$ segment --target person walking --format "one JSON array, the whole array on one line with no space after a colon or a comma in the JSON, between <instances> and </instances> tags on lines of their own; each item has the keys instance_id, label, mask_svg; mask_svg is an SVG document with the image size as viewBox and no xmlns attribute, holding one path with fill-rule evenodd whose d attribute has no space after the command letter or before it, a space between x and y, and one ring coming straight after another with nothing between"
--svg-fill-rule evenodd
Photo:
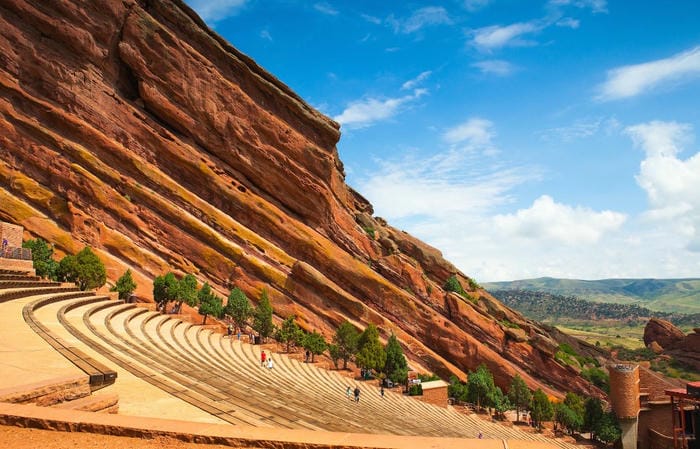
<instances>
[{"instance_id":1,"label":"person walking","mask_svg":"<svg viewBox=\"0 0 700 449\"><path fill-rule=\"evenodd\" d=\"M384 387L382 384L380 387L380 395L382 399L384 399L385 389L384 391Z\"/></svg>"},{"instance_id":2,"label":"person walking","mask_svg":"<svg viewBox=\"0 0 700 449\"><path fill-rule=\"evenodd\" d=\"M351 400L351 398L352 390L350 386L347 386L346 393L347 399L350 400Z\"/></svg>"},{"instance_id":3,"label":"person walking","mask_svg":"<svg viewBox=\"0 0 700 449\"><path fill-rule=\"evenodd\" d=\"M274 367L274 363L272 358L270 357L268 360L267 366L269 370L272 370Z\"/></svg>"},{"instance_id":4,"label":"person walking","mask_svg":"<svg viewBox=\"0 0 700 449\"><path fill-rule=\"evenodd\" d=\"M261 367L265 367L266 361L266 354L264 350L261 353L260 357L261 363Z\"/></svg>"},{"instance_id":5,"label":"person walking","mask_svg":"<svg viewBox=\"0 0 700 449\"><path fill-rule=\"evenodd\" d=\"M354 398L356 403L359 403L360 394L360 390L359 387L356 387L354 390Z\"/></svg>"}]
</instances>

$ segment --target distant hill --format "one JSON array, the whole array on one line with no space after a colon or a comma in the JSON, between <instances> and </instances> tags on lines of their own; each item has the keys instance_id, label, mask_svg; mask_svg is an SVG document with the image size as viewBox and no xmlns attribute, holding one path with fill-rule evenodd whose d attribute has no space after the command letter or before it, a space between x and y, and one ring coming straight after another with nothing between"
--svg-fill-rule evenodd
<instances>
[{"instance_id":1,"label":"distant hill","mask_svg":"<svg viewBox=\"0 0 700 449\"><path fill-rule=\"evenodd\" d=\"M690 315L686 314L656 311L634 304L604 303L594 302L580 299L573 296L565 296L544 292L528 290L491 290L492 295L508 306L519 311L529 318L549 323L558 324L568 321L580 321L616 320L623 322L646 320L653 317L669 320L678 326L695 326L700 325L700 313Z\"/></svg>"},{"instance_id":2,"label":"distant hill","mask_svg":"<svg viewBox=\"0 0 700 449\"><path fill-rule=\"evenodd\" d=\"M540 278L503 282L482 283L483 287L491 292L498 290L523 290L544 292L564 296L570 296L589 301L606 303L627 304L634 304L654 311L691 314L700 313L700 279L695 278L683 279L619 279L585 280L563 279L544 277Z\"/></svg>"}]
</instances>

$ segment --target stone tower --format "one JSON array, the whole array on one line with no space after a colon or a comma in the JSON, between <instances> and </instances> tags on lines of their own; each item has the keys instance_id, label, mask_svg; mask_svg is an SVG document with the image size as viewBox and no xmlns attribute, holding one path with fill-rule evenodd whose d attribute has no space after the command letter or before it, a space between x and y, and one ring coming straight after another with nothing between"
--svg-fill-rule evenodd
<instances>
[{"instance_id":1,"label":"stone tower","mask_svg":"<svg viewBox=\"0 0 700 449\"><path fill-rule=\"evenodd\" d=\"M611 406L619 421L622 432L622 445L623 449L637 449L637 432L638 416L640 409L640 388L639 367L635 364L614 364L608 365L608 369L610 378L610 394Z\"/></svg>"}]
</instances>

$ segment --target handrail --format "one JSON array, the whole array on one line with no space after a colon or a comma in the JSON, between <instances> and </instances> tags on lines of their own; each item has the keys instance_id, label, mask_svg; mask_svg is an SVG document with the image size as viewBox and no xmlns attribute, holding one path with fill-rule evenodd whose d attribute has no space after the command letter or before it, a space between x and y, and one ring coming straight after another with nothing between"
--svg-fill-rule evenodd
<instances>
[{"instance_id":1,"label":"handrail","mask_svg":"<svg viewBox=\"0 0 700 449\"><path fill-rule=\"evenodd\" d=\"M6 246L0 249L0 258L12 259L23 260L32 260L32 252L30 248L22 248Z\"/></svg>"}]
</instances>

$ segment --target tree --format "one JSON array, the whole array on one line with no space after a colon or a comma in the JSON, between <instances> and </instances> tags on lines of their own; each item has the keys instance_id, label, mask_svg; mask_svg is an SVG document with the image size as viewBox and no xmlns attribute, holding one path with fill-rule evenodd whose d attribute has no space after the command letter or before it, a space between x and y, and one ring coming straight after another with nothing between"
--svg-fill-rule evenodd
<instances>
[{"instance_id":1,"label":"tree","mask_svg":"<svg viewBox=\"0 0 700 449\"><path fill-rule=\"evenodd\" d=\"M408 368L407 362L397 338L393 332L387 342L385 350L386 356L386 361L384 367L384 371L387 377L395 383L403 383L407 380Z\"/></svg>"},{"instance_id":2,"label":"tree","mask_svg":"<svg viewBox=\"0 0 700 449\"><path fill-rule=\"evenodd\" d=\"M365 330L360 335L358 339L358 351L356 355L356 360L357 364L364 368L378 371L384 368L386 360L386 354L384 348L379 340L379 333L377 327L373 324L369 324Z\"/></svg>"},{"instance_id":3,"label":"tree","mask_svg":"<svg viewBox=\"0 0 700 449\"><path fill-rule=\"evenodd\" d=\"M76 282L81 291L98 288L105 284L106 280L106 270L104 265L90 247L84 247L75 257Z\"/></svg>"},{"instance_id":4,"label":"tree","mask_svg":"<svg viewBox=\"0 0 700 449\"><path fill-rule=\"evenodd\" d=\"M595 397L588 397L584 404L584 413L583 426L582 430L585 432L590 432L595 433L604 413L601 400Z\"/></svg>"},{"instance_id":5,"label":"tree","mask_svg":"<svg viewBox=\"0 0 700 449\"><path fill-rule=\"evenodd\" d=\"M527 409L531 402L532 398L532 394L525 382L517 373L511 383L508 394L510 402L516 409L516 420L520 422L520 413L526 409Z\"/></svg>"},{"instance_id":6,"label":"tree","mask_svg":"<svg viewBox=\"0 0 700 449\"><path fill-rule=\"evenodd\" d=\"M206 324L206 320L208 315L218 318L222 315L223 309L222 298L218 297L211 289L210 285L206 282L198 292L197 296L199 304L199 314L204 316L202 324Z\"/></svg>"},{"instance_id":7,"label":"tree","mask_svg":"<svg viewBox=\"0 0 700 449\"><path fill-rule=\"evenodd\" d=\"M237 327L242 331L247 324L253 312L251 305L246 295L240 288L236 287L230 292L225 309L224 310L225 314L231 317Z\"/></svg>"},{"instance_id":8,"label":"tree","mask_svg":"<svg viewBox=\"0 0 700 449\"><path fill-rule=\"evenodd\" d=\"M493 390L495 390L495 384L492 374L483 363L478 366L476 371L468 373L468 395L469 401L477 404L477 407L490 406L489 399L493 394Z\"/></svg>"},{"instance_id":9,"label":"tree","mask_svg":"<svg viewBox=\"0 0 700 449\"><path fill-rule=\"evenodd\" d=\"M358 338L358 334L356 329L349 321L345 320L339 326L336 330L336 333L333 338L333 342L337 349L338 358L343 360L343 369L347 369L347 361L357 352Z\"/></svg>"},{"instance_id":10,"label":"tree","mask_svg":"<svg viewBox=\"0 0 700 449\"><path fill-rule=\"evenodd\" d=\"M580 416L569 406L565 403L560 403L555 405L555 422L559 424L571 434L576 431L578 431L583 423L582 416Z\"/></svg>"},{"instance_id":11,"label":"tree","mask_svg":"<svg viewBox=\"0 0 700 449\"><path fill-rule=\"evenodd\" d=\"M602 415L595 429L595 434L598 439L607 445L609 445L620 439L622 433L614 413L609 412Z\"/></svg>"},{"instance_id":12,"label":"tree","mask_svg":"<svg viewBox=\"0 0 700 449\"><path fill-rule=\"evenodd\" d=\"M453 398L459 401L464 402L468 401L468 385L460 380L456 376L452 375L450 378L450 383L448 387L448 395Z\"/></svg>"},{"instance_id":13,"label":"tree","mask_svg":"<svg viewBox=\"0 0 700 449\"><path fill-rule=\"evenodd\" d=\"M504 413L512 408L511 404L507 395L504 395L500 387L495 387L492 391L489 396L489 402L494 409L496 413L498 419L503 419Z\"/></svg>"},{"instance_id":14,"label":"tree","mask_svg":"<svg viewBox=\"0 0 700 449\"><path fill-rule=\"evenodd\" d=\"M183 278L178 281L177 294L176 293L178 304L178 311L180 310L183 302L191 307L195 307L199 304L197 286L197 279L191 274L186 274Z\"/></svg>"},{"instance_id":15,"label":"tree","mask_svg":"<svg viewBox=\"0 0 700 449\"><path fill-rule=\"evenodd\" d=\"M575 393L571 392L568 392L565 397L564 404L574 413L573 422L574 426L572 427L565 426L571 431L571 433L580 431L582 429L584 422L585 406L583 398Z\"/></svg>"},{"instance_id":16,"label":"tree","mask_svg":"<svg viewBox=\"0 0 700 449\"><path fill-rule=\"evenodd\" d=\"M312 356L311 361L313 364L315 355L319 355L323 353L326 349L328 345L325 339L321 334L314 330L312 333L309 333L304 336L302 346L303 344L304 349L309 351Z\"/></svg>"},{"instance_id":17,"label":"tree","mask_svg":"<svg viewBox=\"0 0 700 449\"><path fill-rule=\"evenodd\" d=\"M178 296L179 283L173 272L169 272L162 276L157 276L153 282L153 294L154 300L160 309L165 310L169 302L175 300Z\"/></svg>"},{"instance_id":18,"label":"tree","mask_svg":"<svg viewBox=\"0 0 700 449\"><path fill-rule=\"evenodd\" d=\"M341 357L339 346L335 344L328 344L328 347L327 347L330 359L332 360L336 370L339 368L338 363L338 361Z\"/></svg>"},{"instance_id":19,"label":"tree","mask_svg":"<svg viewBox=\"0 0 700 449\"><path fill-rule=\"evenodd\" d=\"M263 290L258 305L255 309L253 315L253 329L258 332L258 333L263 340L270 336L274 329L272 320L273 310L268 297L266 290Z\"/></svg>"},{"instance_id":20,"label":"tree","mask_svg":"<svg viewBox=\"0 0 700 449\"><path fill-rule=\"evenodd\" d=\"M65 255L60 261L57 268L56 273L57 280L68 282L76 282L78 274L77 273L77 258L73 255Z\"/></svg>"},{"instance_id":21,"label":"tree","mask_svg":"<svg viewBox=\"0 0 700 449\"><path fill-rule=\"evenodd\" d=\"M553 418L554 412L552 404L546 394L542 390L540 387L533 394L531 409L532 418L540 430L543 422L549 421Z\"/></svg>"},{"instance_id":22,"label":"tree","mask_svg":"<svg viewBox=\"0 0 700 449\"><path fill-rule=\"evenodd\" d=\"M282 325L278 328L275 334L275 338L278 342L286 344L286 352L289 354L291 343L300 342L303 337L303 332L295 321L295 315L292 315L283 321Z\"/></svg>"},{"instance_id":23,"label":"tree","mask_svg":"<svg viewBox=\"0 0 700 449\"><path fill-rule=\"evenodd\" d=\"M137 287L137 285L133 279L130 269L127 269L125 273L117 280L115 284L109 291L118 292L118 298L121 300L127 300L135 290Z\"/></svg>"},{"instance_id":24,"label":"tree","mask_svg":"<svg viewBox=\"0 0 700 449\"><path fill-rule=\"evenodd\" d=\"M41 238L37 238L23 242L21 247L31 249L33 264L36 274L44 278L56 279L58 264L53 258L54 247Z\"/></svg>"}]
</instances>

